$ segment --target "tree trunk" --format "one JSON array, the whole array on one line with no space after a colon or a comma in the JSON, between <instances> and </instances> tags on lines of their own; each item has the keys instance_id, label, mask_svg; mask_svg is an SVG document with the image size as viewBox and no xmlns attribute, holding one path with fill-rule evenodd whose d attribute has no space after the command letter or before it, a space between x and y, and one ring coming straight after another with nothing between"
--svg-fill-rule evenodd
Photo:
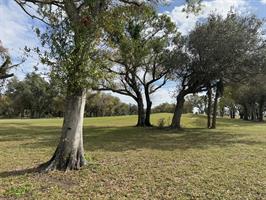
<instances>
[{"instance_id":1,"label":"tree trunk","mask_svg":"<svg viewBox=\"0 0 266 200\"><path fill-rule=\"evenodd\" d=\"M22 108L20 112L21 112L21 117L23 120L24 116L24 108Z\"/></svg>"},{"instance_id":2,"label":"tree trunk","mask_svg":"<svg viewBox=\"0 0 266 200\"><path fill-rule=\"evenodd\" d=\"M225 107L223 106L224 107L220 108L220 115L223 119L225 111Z\"/></svg>"},{"instance_id":3,"label":"tree trunk","mask_svg":"<svg viewBox=\"0 0 266 200\"><path fill-rule=\"evenodd\" d=\"M244 110L244 114L243 119L245 120L249 120L249 117L247 105L245 105L243 106Z\"/></svg>"},{"instance_id":4,"label":"tree trunk","mask_svg":"<svg viewBox=\"0 0 266 200\"><path fill-rule=\"evenodd\" d=\"M207 128L210 128L211 126L211 118L212 102L212 91L211 87L208 87L207 96L208 100L207 107Z\"/></svg>"},{"instance_id":5,"label":"tree trunk","mask_svg":"<svg viewBox=\"0 0 266 200\"><path fill-rule=\"evenodd\" d=\"M181 118L183 110L183 108L185 100L186 93L183 91L181 91L177 97L176 100L176 104L174 114L172 119L171 128L173 128L180 129L181 127Z\"/></svg>"},{"instance_id":6,"label":"tree trunk","mask_svg":"<svg viewBox=\"0 0 266 200\"><path fill-rule=\"evenodd\" d=\"M256 120L255 109L255 105L253 102L251 105L251 112L250 110L251 114L251 120L254 121Z\"/></svg>"},{"instance_id":7,"label":"tree trunk","mask_svg":"<svg viewBox=\"0 0 266 200\"><path fill-rule=\"evenodd\" d=\"M233 104L230 108L230 117L231 119L235 119L235 114L236 110L235 112L235 107Z\"/></svg>"},{"instance_id":8,"label":"tree trunk","mask_svg":"<svg viewBox=\"0 0 266 200\"><path fill-rule=\"evenodd\" d=\"M145 94L147 107L146 110L145 122L145 126L151 127L152 125L150 121L151 110L152 104L151 99L150 101L149 87L147 87L149 86L145 87Z\"/></svg>"},{"instance_id":9,"label":"tree trunk","mask_svg":"<svg viewBox=\"0 0 266 200\"><path fill-rule=\"evenodd\" d=\"M145 113L143 101L142 97L139 97L138 100L138 121L136 126L140 127L144 127L145 125Z\"/></svg>"},{"instance_id":10,"label":"tree trunk","mask_svg":"<svg viewBox=\"0 0 266 200\"><path fill-rule=\"evenodd\" d=\"M216 90L213 106L213 110L212 119L212 123L210 128L215 129L216 127L217 110L218 102L219 94L218 87Z\"/></svg>"},{"instance_id":11,"label":"tree trunk","mask_svg":"<svg viewBox=\"0 0 266 200\"><path fill-rule=\"evenodd\" d=\"M84 113L86 98L86 89L81 89L77 92L75 94L67 95L66 99L64 120L63 124L61 137L59 143L55 152L52 158L48 162L43 164L40 166L41 170L47 171L56 170L74 170L79 169L87 163L84 156L83 141L83 123Z\"/></svg>"},{"instance_id":12,"label":"tree trunk","mask_svg":"<svg viewBox=\"0 0 266 200\"><path fill-rule=\"evenodd\" d=\"M234 105L233 107L232 114L232 118L235 119L236 117L236 109Z\"/></svg>"},{"instance_id":13,"label":"tree trunk","mask_svg":"<svg viewBox=\"0 0 266 200\"><path fill-rule=\"evenodd\" d=\"M258 119L261 123L263 121L263 117L264 107L264 99L262 96L259 103L259 112L258 110L259 114Z\"/></svg>"},{"instance_id":14,"label":"tree trunk","mask_svg":"<svg viewBox=\"0 0 266 200\"><path fill-rule=\"evenodd\" d=\"M240 119L244 119L244 114L245 113L241 112L238 114L240 115Z\"/></svg>"}]
</instances>

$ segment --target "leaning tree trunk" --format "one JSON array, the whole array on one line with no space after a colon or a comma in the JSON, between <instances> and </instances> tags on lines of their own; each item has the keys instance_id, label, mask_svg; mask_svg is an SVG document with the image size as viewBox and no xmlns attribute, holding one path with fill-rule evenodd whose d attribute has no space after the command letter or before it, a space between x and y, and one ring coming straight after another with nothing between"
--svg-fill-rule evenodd
<instances>
[{"instance_id":1,"label":"leaning tree trunk","mask_svg":"<svg viewBox=\"0 0 266 200\"><path fill-rule=\"evenodd\" d=\"M213 110L212 119L212 123L210 128L215 129L216 127L217 112L218 103L219 93L218 89L217 87L214 100L213 105Z\"/></svg>"},{"instance_id":2,"label":"leaning tree trunk","mask_svg":"<svg viewBox=\"0 0 266 200\"><path fill-rule=\"evenodd\" d=\"M145 122L145 126L151 127L152 125L150 121L151 111L152 103L150 99L150 96L148 87L146 87L145 90L146 103L147 105L146 111Z\"/></svg>"},{"instance_id":3,"label":"leaning tree trunk","mask_svg":"<svg viewBox=\"0 0 266 200\"><path fill-rule=\"evenodd\" d=\"M86 98L86 89L81 89L74 94L67 95L66 99L64 120L63 124L61 137L59 143L55 152L52 158L48 162L41 165L40 168L45 171L58 170L73 170L78 169L85 165L86 161L84 156L83 141L83 123L84 113Z\"/></svg>"},{"instance_id":4,"label":"leaning tree trunk","mask_svg":"<svg viewBox=\"0 0 266 200\"><path fill-rule=\"evenodd\" d=\"M138 97L138 102L137 100L138 108L138 121L136 126L139 127L144 127L145 125L145 113L143 101L142 97L140 97L142 96Z\"/></svg>"},{"instance_id":5,"label":"leaning tree trunk","mask_svg":"<svg viewBox=\"0 0 266 200\"><path fill-rule=\"evenodd\" d=\"M176 104L174 114L172 119L171 128L173 128L180 129L181 127L181 118L182 114L185 101L185 99L186 93L183 91L181 91L177 97L176 100Z\"/></svg>"},{"instance_id":6,"label":"leaning tree trunk","mask_svg":"<svg viewBox=\"0 0 266 200\"><path fill-rule=\"evenodd\" d=\"M210 128L211 126L211 118L212 102L212 91L211 87L208 87L207 96L208 100L207 107L208 105L207 110L207 128Z\"/></svg>"}]
</instances>

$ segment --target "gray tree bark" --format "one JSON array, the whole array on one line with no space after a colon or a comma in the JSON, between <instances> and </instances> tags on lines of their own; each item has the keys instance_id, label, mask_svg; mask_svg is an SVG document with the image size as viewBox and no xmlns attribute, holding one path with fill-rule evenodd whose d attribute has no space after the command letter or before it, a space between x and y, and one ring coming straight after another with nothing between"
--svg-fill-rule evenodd
<instances>
[{"instance_id":1,"label":"gray tree bark","mask_svg":"<svg viewBox=\"0 0 266 200\"><path fill-rule=\"evenodd\" d=\"M213 111L212 118L211 127L209 128L215 129L216 127L217 112L218 103L219 93L218 89L217 87L214 100L213 105Z\"/></svg>"},{"instance_id":2,"label":"gray tree bark","mask_svg":"<svg viewBox=\"0 0 266 200\"><path fill-rule=\"evenodd\" d=\"M244 111L244 115L243 119L245 120L249 120L248 108L246 104L243 105Z\"/></svg>"},{"instance_id":3,"label":"gray tree bark","mask_svg":"<svg viewBox=\"0 0 266 200\"><path fill-rule=\"evenodd\" d=\"M138 96L138 102L137 100L138 108L138 119L137 124L136 126L140 127L144 127L145 125L145 112L144 107L143 100L141 96Z\"/></svg>"},{"instance_id":4,"label":"gray tree bark","mask_svg":"<svg viewBox=\"0 0 266 200\"><path fill-rule=\"evenodd\" d=\"M183 110L183 105L184 107L186 93L183 91L181 91L177 97L176 100L176 104L174 113L171 124L171 128L173 128L180 129L181 127L181 118Z\"/></svg>"},{"instance_id":5,"label":"gray tree bark","mask_svg":"<svg viewBox=\"0 0 266 200\"><path fill-rule=\"evenodd\" d=\"M55 152L52 158L48 162L43 164L39 167L44 171L61 170L74 170L79 169L87 163L84 156L83 139L83 123L84 113L86 98L86 89L82 89L74 94L68 95L66 99L64 120L63 124L61 137L59 143Z\"/></svg>"},{"instance_id":6,"label":"gray tree bark","mask_svg":"<svg viewBox=\"0 0 266 200\"><path fill-rule=\"evenodd\" d=\"M150 99L149 88L147 88L149 87L145 88L145 94L147 107L146 109L145 122L145 126L151 127L152 125L150 119L151 112L152 102Z\"/></svg>"},{"instance_id":7,"label":"gray tree bark","mask_svg":"<svg viewBox=\"0 0 266 200\"><path fill-rule=\"evenodd\" d=\"M210 128L211 124L211 117L212 103L212 91L211 87L209 87L207 93L208 102L207 105L207 128Z\"/></svg>"},{"instance_id":8,"label":"gray tree bark","mask_svg":"<svg viewBox=\"0 0 266 200\"><path fill-rule=\"evenodd\" d=\"M263 121L263 116L264 118L263 114L264 110L264 97L261 97L260 101L259 102L259 112L258 110L259 114L258 120L261 122Z\"/></svg>"}]
</instances>

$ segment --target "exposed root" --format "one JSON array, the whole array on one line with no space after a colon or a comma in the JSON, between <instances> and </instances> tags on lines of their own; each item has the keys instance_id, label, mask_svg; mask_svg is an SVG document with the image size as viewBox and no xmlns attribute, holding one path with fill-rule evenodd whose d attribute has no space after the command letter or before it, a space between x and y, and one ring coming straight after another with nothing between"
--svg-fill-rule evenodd
<instances>
[{"instance_id":1,"label":"exposed root","mask_svg":"<svg viewBox=\"0 0 266 200\"><path fill-rule=\"evenodd\" d=\"M47 162L42 164L38 167L39 171L44 172L48 172L57 170L62 171L74 170L78 170L87 164L87 162L83 154L79 152L79 151L73 154L73 153L68 154L68 156L64 158L63 157L61 152L56 151L53 157Z\"/></svg>"}]
</instances>

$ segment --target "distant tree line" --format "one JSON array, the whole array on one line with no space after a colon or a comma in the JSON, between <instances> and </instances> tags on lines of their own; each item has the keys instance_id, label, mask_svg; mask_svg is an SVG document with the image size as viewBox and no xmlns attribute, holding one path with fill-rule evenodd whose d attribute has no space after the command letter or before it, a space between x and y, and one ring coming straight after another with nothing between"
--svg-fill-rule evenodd
<instances>
[{"instance_id":1,"label":"distant tree line","mask_svg":"<svg viewBox=\"0 0 266 200\"><path fill-rule=\"evenodd\" d=\"M20 80L16 77L14 77L8 81L4 90L0 97L0 116L3 118L35 118L58 117L63 117L64 111L64 103L65 96L64 92L59 89L56 84L47 80L38 74L34 73L30 73L22 80ZM127 104L120 101L120 99L109 94L98 92L88 92L87 97L85 109L85 116L90 117L110 116L125 115L137 114L137 106L132 104Z\"/></svg>"},{"instance_id":2,"label":"distant tree line","mask_svg":"<svg viewBox=\"0 0 266 200\"><path fill-rule=\"evenodd\" d=\"M64 113L64 104L65 94L57 85L50 80L47 80L35 72L28 74L23 80L19 80L16 76L7 81L6 87L0 97L0 116L3 118L38 118L63 117ZM244 85L237 83L228 85L224 90L224 94L218 101L217 114L222 117L226 115L233 119L237 116L244 120L263 121L266 104L266 88L264 88L266 84L260 84L255 82L259 81L261 83L264 81L263 77L257 77L249 80L253 84ZM120 101L120 99L109 94L97 91L89 91L87 93L85 111L84 117L118 116L123 115L134 115L138 114L138 106L134 104L127 104ZM208 114L208 93L203 93L200 95L196 94L188 95L185 98L182 113ZM150 113L174 113L175 107L175 103L163 103L152 108ZM212 102L215 97L212 93Z\"/></svg>"}]
</instances>

